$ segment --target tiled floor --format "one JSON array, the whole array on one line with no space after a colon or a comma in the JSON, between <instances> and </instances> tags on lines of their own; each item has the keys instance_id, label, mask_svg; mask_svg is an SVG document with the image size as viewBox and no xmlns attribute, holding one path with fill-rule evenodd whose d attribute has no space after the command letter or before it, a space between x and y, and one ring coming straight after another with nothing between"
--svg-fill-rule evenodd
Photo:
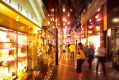
<instances>
[{"instance_id":1,"label":"tiled floor","mask_svg":"<svg viewBox=\"0 0 119 80\"><path fill-rule=\"evenodd\" d=\"M76 68L76 66L75 61L73 61L69 59L68 59L65 57L61 57L61 59L58 66L57 66L55 71L54 74L53 78L50 80L78 80L78 75L75 70ZM82 80L119 80L119 72L118 72L113 69L112 68L110 63L107 63L106 66L107 75L105 76L103 75L101 69L100 70L100 71L97 76L95 70L95 65L96 61L93 61L93 69L91 70L88 69L88 64L85 62L83 65L83 75Z\"/></svg>"}]
</instances>

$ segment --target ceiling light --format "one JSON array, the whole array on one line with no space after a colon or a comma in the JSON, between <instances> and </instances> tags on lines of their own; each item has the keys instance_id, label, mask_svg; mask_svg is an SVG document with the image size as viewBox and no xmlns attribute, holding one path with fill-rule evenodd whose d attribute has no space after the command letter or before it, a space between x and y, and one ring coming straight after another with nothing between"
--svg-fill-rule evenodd
<instances>
[{"instance_id":1,"label":"ceiling light","mask_svg":"<svg viewBox=\"0 0 119 80\"><path fill-rule=\"evenodd\" d=\"M63 21L67 21L66 20L63 16Z\"/></svg>"},{"instance_id":2,"label":"ceiling light","mask_svg":"<svg viewBox=\"0 0 119 80\"><path fill-rule=\"evenodd\" d=\"M63 23L63 27L64 26L67 24Z\"/></svg>"},{"instance_id":3,"label":"ceiling light","mask_svg":"<svg viewBox=\"0 0 119 80\"><path fill-rule=\"evenodd\" d=\"M108 29L107 34L109 36L111 36L111 29Z\"/></svg>"},{"instance_id":4,"label":"ceiling light","mask_svg":"<svg viewBox=\"0 0 119 80\"><path fill-rule=\"evenodd\" d=\"M95 21L101 21L101 18L100 18Z\"/></svg>"},{"instance_id":5,"label":"ceiling light","mask_svg":"<svg viewBox=\"0 0 119 80\"><path fill-rule=\"evenodd\" d=\"M48 25L50 25L50 22L48 20Z\"/></svg>"},{"instance_id":6,"label":"ceiling light","mask_svg":"<svg viewBox=\"0 0 119 80\"><path fill-rule=\"evenodd\" d=\"M99 9L98 7L97 12L100 11L100 7Z\"/></svg>"},{"instance_id":7,"label":"ceiling light","mask_svg":"<svg viewBox=\"0 0 119 80\"><path fill-rule=\"evenodd\" d=\"M115 23L118 23L119 22L119 18L114 18L111 20Z\"/></svg>"},{"instance_id":8,"label":"ceiling light","mask_svg":"<svg viewBox=\"0 0 119 80\"><path fill-rule=\"evenodd\" d=\"M66 23L69 25L70 23L71 22Z\"/></svg>"},{"instance_id":9,"label":"ceiling light","mask_svg":"<svg viewBox=\"0 0 119 80\"><path fill-rule=\"evenodd\" d=\"M93 27L91 26L87 26L91 29Z\"/></svg>"},{"instance_id":10,"label":"ceiling light","mask_svg":"<svg viewBox=\"0 0 119 80\"><path fill-rule=\"evenodd\" d=\"M95 18L98 19L99 17L99 15L96 15Z\"/></svg>"},{"instance_id":11,"label":"ceiling light","mask_svg":"<svg viewBox=\"0 0 119 80\"><path fill-rule=\"evenodd\" d=\"M83 31L84 29L85 28L80 29Z\"/></svg>"},{"instance_id":12,"label":"ceiling light","mask_svg":"<svg viewBox=\"0 0 119 80\"><path fill-rule=\"evenodd\" d=\"M54 9L52 7L51 12L54 12Z\"/></svg>"},{"instance_id":13,"label":"ceiling light","mask_svg":"<svg viewBox=\"0 0 119 80\"><path fill-rule=\"evenodd\" d=\"M19 16L17 16L16 19L16 21L19 21Z\"/></svg>"},{"instance_id":14,"label":"ceiling light","mask_svg":"<svg viewBox=\"0 0 119 80\"><path fill-rule=\"evenodd\" d=\"M92 33L92 31L88 31L88 33Z\"/></svg>"},{"instance_id":15,"label":"ceiling light","mask_svg":"<svg viewBox=\"0 0 119 80\"><path fill-rule=\"evenodd\" d=\"M91 19L88 21L91 22Z\"/></svg>"},{"instance_id":16,"label":"ceiling light","mask_svg":"<svg viewBox=\"0 0 119 80\"><path fill-rule=\"evenodd\" d=\"M55 29L55 26L53 26L53 29Z\"/></svg>"},{"instance_id":17,"label":"ceiling light","mask_svg":"<svg viewBox=\"0 0 119 80\"><path fill-rule=\"evenodd\" d=\"M65 8L63 8L63 12L65 12Z\"/></svg>"},{"instance_id":18,"label":"ceiling light","mask_svg":"<svg viewBox=\"0 0 119 80\"><path fill-rule=\"evenodd\" d=\"M70 16L69 12L68 14L68 18Z\"/></svg>"},{"instance_id":19,"label":"ceiling light","mask_svg":"<svg viewBox=\"0 0 119 80\"><path fill-rule=\"evenodd\" d=\"M55 19L56 22L59 20Z\"/></svg>"},{"instance_id":20,"label":"ceiling light","mask_svg":"<svg viewBox=\"0 0 119 80\"><path fill-rule=\"evenodd\" d=\"M96 26L95 29L96 31L100 31L100 26Z\"/></svg>"},{"instance_id":21,"label":"ceiling light","mask_svg":"<svg viewBox=\"0 0 119 80\"><path fill-rule=\"evenodd\" d=\"M19 21L19 19L16 19L16 21Z\"/></svg>"},{"instance_id":22,"label":"ceiling light","mask_svg":"<svg viewBox=\"0 0 119 80\"><path fill-rule=\"evenodd\" d=\"M74 10L70 9L71 12Z\"/></svg>"}]
</instances>

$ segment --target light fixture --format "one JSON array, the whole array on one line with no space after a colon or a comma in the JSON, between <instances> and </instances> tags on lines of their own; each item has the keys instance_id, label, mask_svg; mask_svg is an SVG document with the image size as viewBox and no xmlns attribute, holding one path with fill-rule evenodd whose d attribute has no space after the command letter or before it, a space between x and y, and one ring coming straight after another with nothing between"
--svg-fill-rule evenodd
<instances>
[{"instance_id":1,"label":"light fixture","mask_svg":"<svg viewBox=\"0 0 119 80\"><path fill-rule=\"evenodd\" d=\"M101 21L101 18L100 18L95 21Z\"/></svg>"},{"instance_id":2,"label":"light fixture","mask_svg":"<svg viewBox=\"0 0 119 80\"><path fill-rule=\"evenodd\" d=\"M51 12L54 12L54 9L52 7Z\"/></svg>"},{"instance_id":3,"label":"light fixture","mask_svg":"<svg viewBox=\"0 0 119 80\"><path fill-rule=\"evenodd\" d=\"M91 22L91 19L88 21Z\"/></svg>"},{"instance_id":4,"label":"light fixture","mask_svg":"<svg viewBox=\"0 0 119 80\"><path fill-rule=\"evenodd\" d=\"M97 12L100 11L100 7L99 9L98 7Z\"/></svg>"},{"instance_id":5,"label":"light fixture","mask_svg":"<svg viewBox=\"0 0 119 80\"><path fill-rule=\"evenodd\" d=\"M89 31L87 32L91 34L92 32L93 31Z\"/></svg>"},{"instance_id":6,"label":"light fixture","mask_svg":"<svg viewBox=\"0 0 119 80\"><path fill-rule=\"evenodd\" d=\"M16 19L16 21L19 21L19 16L17 16Z\"/></svg>"},{"instance_id":7,"label":"light fixture","mask_svg":"<svg viewBox=\"0 0 119 80\"><path fill-rule=\"evenodd\" d=\"M64 26L67 24L63 23L63 27Z\"/></svg>"},{"instance_id":8,"label":"light fixture","mask_svg":"<svg viewBox=\"0 0 119 80\"><path fill-rule=\"evenodd\" d=\"M66 11L64 7L63 8L63 12L65 12Z\"/></svg>"},{"instance_id":9,"label":"light fixture","mask_svg":"<svg viewBox=\"0 0 119 80\"><path fill-rule=\"evenodd\" d=\"M71 12L74 10L70 9Z\"/></svg>"},{"instance_id":10,"label":"light fixture","mask_svg":"<svg viewBox=\"0 0 119 80\"><path fill-rule=\"evenodd\" d=\"M69 12L67 16L69 17L70 16Z\"/></svg>"},{"instance_id":11,"label":"light fixture","mask_svg":"<svg viewBox=\"0 0 119 80\"><path fill-rule=\"evenodd\" d=\"M110 38L111 35L111 29L108 29L107 34Z\"/></svg>"},{"instance_id":12,"label":"light fixture","mask_svg":"<svg viewBox=\"0 0 119 80\"><path fill-rule=\"evenodd\" d=\"M87 27L89 27L91 30L92 26L91 25Z\"/></svg>"},{"instance_id":13,"label":"light fixture","mask_svg":"<svg viewBox=\"0 0 119 80\"><path fill-rule=\"evenodd\" d=\"M83 28L80 30L84 31L84 28Z\"/></svg>"},{"instance_id":14,"label":"light fixture","mask_svg":"<svg viewBox=\"0 0 119 80\"><path fill-rule=\"evenodd\" d=\"M95 19L98 19L99 17L99 15L97 15L96 14Z\"/></svg>"},{"instance_id":15,"label":"light fixture","mask_svg":"<svg viewBox=\"0 0 119 80\"><path fill-rule=\"evenodd\" d=\"M50 25L50 22L48 20L48 25Z\"/></svg>"},{"instance_id":16,"label":"light fixture","mask_svg":"<svg viewBox=\"0 0 119 80\"><path fill-rule=\"evenodd\" d=\"M57 22L58 21L56 17L55 21Z\"/></svg>"},{"instance_id":17,"label":"light fixture","mask_svg":"<svg viewBox=\"0 0 119 80\"><path fill-rule=\"evenodd\" d=\"M117 18L113 18L112 21L112 22L117 23L119 22L119 18L115 17Z\"/></svg>"},{"instance_id":18,"label":"light fixture","mask_svg":"<svg viewBox=\"0 0 119 80\"><path fill-rule=\"evenodd\" d=\"M70 20L67 24L69 25L70 24Z\"/></svg>"},{"instance_id":19,"label":"light fixture","mask_svg":"<svg viewBox=\"0 0 119 80\"><path fill-rule=\"evenodd\" d=\"M55 29L55 26L53 26L53 29Z\"/></svg>"}]
</instances>

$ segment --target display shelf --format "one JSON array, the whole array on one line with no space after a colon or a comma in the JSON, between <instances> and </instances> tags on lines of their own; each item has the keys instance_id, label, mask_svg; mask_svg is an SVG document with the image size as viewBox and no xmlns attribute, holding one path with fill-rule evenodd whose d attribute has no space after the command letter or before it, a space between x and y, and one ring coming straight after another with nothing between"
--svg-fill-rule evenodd
<instances>
[{"instance_id":1,"label":"display shelf","mask_svg":"<svg viewBox=\"0 0 119 80\"><path fill-rule=\"evenodd\" d=\"M15 57L16 51L16 35L13 30L7 29L3 29L2 27L2 31L0 26L0 28L0 80L12 80L13 76L13 75L11 74L16 72L16 55ZM10 31L12 32L9 32Z\"/></svg>"},{"instance_id":2,"label":"display shelf","mask_svg":"<svg viewBox=\"0 0 119 80\"><path fill-rule=\"evenodd\" d=\"M0 49L5 49L14 48L15 44L12 42L0 42Z\"/></svg>"}]
</instances>

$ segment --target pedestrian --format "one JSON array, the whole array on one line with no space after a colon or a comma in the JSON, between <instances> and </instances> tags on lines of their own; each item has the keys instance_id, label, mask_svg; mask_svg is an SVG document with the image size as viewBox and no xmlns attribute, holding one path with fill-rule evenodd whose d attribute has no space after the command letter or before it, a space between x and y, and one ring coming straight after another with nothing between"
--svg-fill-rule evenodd
<instances>
[{"instance_id":1,"label":"pedestrian","mask_svg":"<svg viewBox=\"0 0 119 80\"><path fill-rule=\"evenodd\" d=\"M84 45L84 49L86 57L87 57L88 51L89 46L86 44Z\"/></svg>"},{"instance_id":2,"label":"pedestrian","mask_svg":"<svg viewBox=\"0 0 119 80\"><path fill-rule=\"evenodd\" d=\"M103 70L103 74L106 75L106 70L105 66L106 58L106 49L104 48L104 44L100 44L102 45L98 48L97 53L97 59L98 57L96 68L96 72L98 75L98 69L100 63L101 65Z\"/></svg>"},{"instance_id":3,"label":"pedestrian","mask_svg":"<svg viewBox=\"0 0 119 80\"><path fill-rule=\"evenodd\" d=\"M95 51L92 45L89 45L89 47L87 53L88 61L89 65L89 69L92 69L92 62L94 58L94 55Z\"/></svg>"},{"instance_id":4,"label":"pedestrian","mask_svg":"<svg viewBox=\"0 0 119 80\"><path fill-rule=\"evenodd\" d=\"M66 48L65 44L62 45L63 53L65 53L66 49Z\"/></svg>"},{"instance_id":5,"label":"pedestrian","mask_svg":"<svg viewBox=\"0 0 119 80\"><path fill-rule=\"evenodd\" d=\"M70 52L70 59L74 61L74 57L75 49L75 44L73 43L69 46Z\"/></svg>"},{"instance_id":6,"label":"pedestrian","mask_svg":"<svg viewBox=\"0 0 119 80\"><path fill-rule=\"evenodd\" d=\"M82 76L82 66L84 61L86 57L84 52L82 43L78 43L76 52L77 64L77 69L76 70L79 76L79 80L81 80Z\"/></svg>"}]
</instances>

